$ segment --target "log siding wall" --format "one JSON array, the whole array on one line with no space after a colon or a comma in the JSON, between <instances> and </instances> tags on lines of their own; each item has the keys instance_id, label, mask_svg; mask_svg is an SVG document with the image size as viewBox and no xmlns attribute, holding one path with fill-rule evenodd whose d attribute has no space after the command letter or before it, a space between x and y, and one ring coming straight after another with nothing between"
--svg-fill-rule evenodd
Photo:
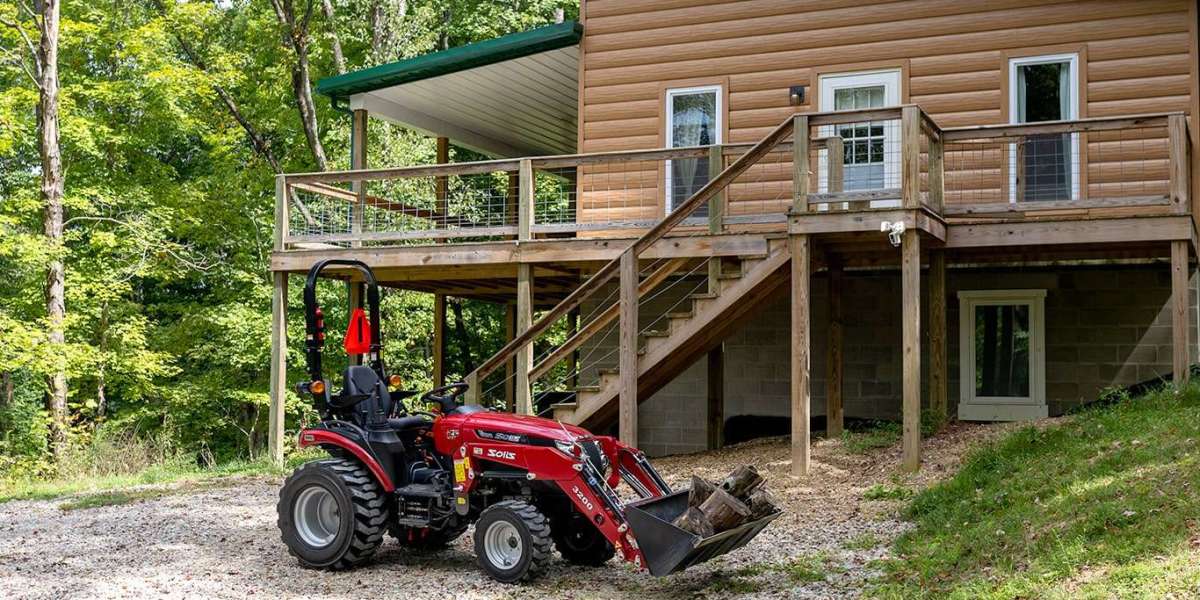
<instances>
[{"instance_id":1,"label":"log siding wall","mask_svg":"<svg viewBox=\"0 0 1200 600\"><path fill-rule=\"evenodd\" d=\"M1008 121L1008 65L1011 58L1068 52L1079 54L1079 117L1095 117L1171 111L1197 112L1196 0L1086 0L1070 2L1039 0L906 0L867 4L846 0L747 0L736 2L709 0L584 0L579 150L586 152L639 149L664 146L664 95L667 88L717 83L725 85L724 140L730 143L754 142L796 110L819 111L819 75L884 68L901 70L901 101L919 104L944 127L992 124ZM1165 191L1165 143L1139 142L1136 170L1103 135L1080 140L1083 149L1081 181L1088 196L1102 196L1132 174L1151 192ZM966 189L988 189L998 198L1004 197L1003 164L993 164L981 172L947 173L948 201L955 202L954 186L969 179ZM662 214L662 190L640 189L635 202L620 204L622 215L652 218ZM580 197L580 221L602 220L612 215L613 198L584 188ZM808 85L807 103L797 108L788 104L789 86ZM1087 156L1104 151L1104 159L1089 163ZM1191 116L1191 135L1196 146L1198 128ZM1193 170L1200 170L1200 153L1193 153ZM961 198L984 201L980 194L965 193ZM1160 138L1165 132L1145 131L1145 137Z\"/></svg>"}]
</instances>

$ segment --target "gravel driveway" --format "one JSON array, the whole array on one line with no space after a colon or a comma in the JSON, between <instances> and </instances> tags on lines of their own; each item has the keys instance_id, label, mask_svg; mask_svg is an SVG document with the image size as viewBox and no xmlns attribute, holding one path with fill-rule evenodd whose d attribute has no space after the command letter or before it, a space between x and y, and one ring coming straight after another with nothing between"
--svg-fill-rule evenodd
<instances>
[{"instance_id":1,"label":"gravel driveway","mask_svg":"<svg viewBox=\"0 0 1200 600\"><path fill-rule=\"evenodd\" d=\"M300 568L281 543L275 523L275 499L281 480L225 479L219 488L193 489L127 505L62 511L61 500L0 503L0 595L9 598L247 597L344 598L603 598L788 597L797 598L854 596L873 574L867 563L887 555L886 545L907 526L894 518L895 503L862 500L863 492L873 484L890 482L898 462L898 450L886 449L867 455L847 455L836 440L816 443L812 476L804 479L790 478L787 443L777 439L750 443L717 452L659 459L654 462L674 486L693 473L715 480L739 464L757 464L786 512L758 537L738 551L668 578L655 578L614 560L600 568L580 568L556 560L543 578L523 586L502 585L485 578L475 566L469 532L448 550L427 554L411 553L389 539L369 565L349 572L330 573ZM925 443L925 470L908 484L920 485L957 467L962 450L981 426L960 426ZM816 573L788 570L798 560L821 566Z\"/></svg>"}]
</instances>

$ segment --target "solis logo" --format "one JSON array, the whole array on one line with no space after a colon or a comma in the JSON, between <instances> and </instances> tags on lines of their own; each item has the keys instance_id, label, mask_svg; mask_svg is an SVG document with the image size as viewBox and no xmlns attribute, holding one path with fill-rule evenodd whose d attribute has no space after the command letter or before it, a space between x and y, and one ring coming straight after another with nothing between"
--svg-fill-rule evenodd
<instances>
[{"instance_id":1,"label":"solis logo","mask_svg":"<svg viewBox=\"0 0 1200 600\"><path fill-rule=\"evenodd\" d=\"M498 458L508 460L516 460L516 453L512 451L507 451L492 449L487 449L487 458Z\"/></svg>"},{"instance_id":2,"label":"solis logo","mask_svg":"<svg viewBox=\"0 0 1200 600\"><path fill-rule=\"evenodd\" d=\"M573 486L572 491L589 512L594 512L594 506L590 500L577 486Z\"/></svg>"}]
</instances>

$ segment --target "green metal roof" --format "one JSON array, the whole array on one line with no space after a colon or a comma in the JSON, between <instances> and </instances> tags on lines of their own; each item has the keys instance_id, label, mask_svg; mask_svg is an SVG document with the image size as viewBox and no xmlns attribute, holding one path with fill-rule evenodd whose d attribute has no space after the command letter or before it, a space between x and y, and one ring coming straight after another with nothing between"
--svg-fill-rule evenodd
<instances>
[{"instance_id":1,"label":"green metal roof","mask_svg":"<svg viewBox=\"0 0 1200 600\"><path fill-rule=\"evenodd\" d=\"M317 83L317 91L332 98L339 98L439 76L577 44L582 36L582 26L573 20L457 47L409 59L322 79Z\"/></svg>"}]
</instances>

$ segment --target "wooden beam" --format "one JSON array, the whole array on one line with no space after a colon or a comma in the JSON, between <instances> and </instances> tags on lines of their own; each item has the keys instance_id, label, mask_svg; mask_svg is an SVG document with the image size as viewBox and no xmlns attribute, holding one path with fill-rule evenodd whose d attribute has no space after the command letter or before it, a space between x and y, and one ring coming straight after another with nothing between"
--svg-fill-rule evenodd
<instances>
[{"instance_id":1,"label":"wooden beam","mask_svg":"<svg viewBox=\"0 0 1200 600\"><path fill-rule=\"evenodd\" d=\"M286 330L287 322L288 274L280 272L273 274L272 314L271 325L271 356L269 390L270 401L268 421L268 446L270 459L277 465L281 465L284 459L283 440L285 421L285 405L287 385L287 335Z\"/></svg>"},{"instance_id":2,"label":"wooden beam","mask_svg":"<svg viewBox=\"0 0 1200 600\"><path fill-rule=\"evenodd\" d=\"M620 288L619 301L620 305L619 332L619 369L620 385L618 429L620 440L636 448L638 435L638 400L637 396L638 368L638 265L636 253L631 249L622 255L620 261Z\"/></svg>"},{"instance_id":3,"label":"wooden beam","mask_svg":"<svg viewBox=\"0 0 1200 600\"><path fill-rule=\"evenodd\" d=\"M901 151L900 161L901 165L901 203L904 208L914 209L921 205L920 189L920 166L921 112L919 108L914 106L907 106L902 109L900 141Z\"/></svg>"},{"instance_id":4,"label":"wooden beam","mask_svg":"<svg viewBox=\"0 0 1200 600\"><path fill-rule=\"evenodd\" d=\"M506 362L505 369L505 380L504 384L505 396L505 408L507 412L515 412L516 408L516 383L515 379L516 367L516 360L515 358ZM514 338L518 326L517 321L517 308L515 304L510 303L505 305L505 341L510 341Z\"/></svg>"},{"instance_id":5,"label":"wooden beam","mask_svg":"<svg viewBox=\"0 0 1200 600\"><path fill-rule=\"evenodd\" d=\"M790 340L791 442L792 476L804 476L809 473L811 392L810 387L810 242L808 235L790 235L789 246L791 261L791 331Z\"/></svg>"},{"instance_id":6,"label":"wooden beam","mask_svg":"<svg viewBox=\"0 0 1200 600\"><path fill-rule=\"evenodd\" d=\"M574 389L578 387L579 381L579 351L576 347L571 353L568 368L569 375L568 380L569 388ZM577 308L568 313L568 329L567 334L569 340L579 333L580 327L581 311Z\"/></svg>"},{"instance_id":7,"label":"wooden beam","mask_svg":"<svg viewBox=\"0 0 1200 600\"><path fill-rule=\"evenodd\" d=\"M1179 114L1170 116L1168 120L1169 154L1169 174L1170 200L1174 204L1176 214L1187 214L1191 208L1189 198L1190 192L1190 170L1189 145L1186 115Z\"/></svg>"},{"instance_id":8,"label":"wooden beam","mask_svg":"<svg viewBox=\"0 0 1200 600\"><path fill-rule=\"evenodd\" d=\"M793 115L793 204L791 209L792 213L808 212L809 176L809 116L802 114Z\"/></svg>"},{"instance_id":9,"label":"wooden beam","mask_svg":"<svg viewBox=\"0 0 1200 600\"><path fill-rule=\"evenodd\" d=\"M951 128L943 129L941 135L943 141L948 142L992 138L1020 137L1034 135L1076 132L1083 132L1160 127L1166 125L1169 116L1176 113L1160 113L1155 114L1089 118L1065 121L1040 122L1025 124L1005 124Z\"/></svg>"},{"instance_id":10,"label":"wooden beam","mask_svg":"<svg viewBox=\"0 0 1200 600\"><path fill-rule=\"evenodd\" d=\"M1080 219L1056 221L1018 222L1014 223L954 224L947 226L946 248L963 248L1074 244L1102 244L1177 240L1192 238L1192 224L1189 216L1134 217L1107 219Z\"/></svg>"},{"instance_id":11,"label":"wooden beam","mask_svg":"<svg viewBox=\"0 0 1200 600\"><path fill-rule=\"evenodd\" d=\"M946 288L946 259L944 251L935 249L929 252L929 340L930 374L929 390L930 398L930 409L938 418L948 418L948 382L946 316L947 293Z\"/></svg>"},{"instance_id":12,"label":"wooden beam","mask_svg":"<svg viewBox=\"0 0 1200 600\"><path fill-rule=\"evenodd\" d=\"M533 361L533 338L526 341L517 351L515 364L516 408L518 414L530 415L534 414L529 374ZM533 318L533 284L532 267L528 265L520 265L518 271L518 281L516 310L517 316L516 333L520 335L529 331Z\"/></svg>"},{"instance_id":13,"label":"wooden beam","mask_svg":"<svg viewBox=\"0 0 1200 600\"><path fill-rule=\"evenodd\" d=\"M931 138L929 144L927 173L929 203L932 209L939 214L943 214L945 207L944 196L944 141L939 138Z\"/></svg>"},{"instance_id":14,"label":"wooden beam","mask_svg":"<svg viewBox=\"0 0 1200 600\"><path fill-rule=\"evenodd\" d=\"M532 239L531 230L534 220L535 185L534 174L531 161L527 159L520 160L519 177L518 223L518 240L523 241Z\"/></svg>"},{"instance_id":15,"label":"wooden beam","mask_svg":"<svg viewBox=\"0 0 1200 600\"><path fill-rule=\"evenodd\" d=\"M920 363L921 344L920 339L920 233L914 230L908 230L903 233L901 277L903 348L902 371L902 418L903 422L902 469L912 473L920 469L921 368Z\"/></svg>"},{"instance_id":16,"label":"wooden beam","mask_svg":"<svg viewBox=\"0 0 1200 600\"><path fill-rule=\"evenodd\" d=\"M843 390L843 284L843 272L840 260L833 255L826 258L828 276L828 301L829 313L826 384L826 438L831 439L841 437L844 426Z\"/></svg>"},{"instance_id":17,"label":"wooden beam","mask_svg":"<svg viewBox=\"0 0 1200 600\"><path fill-rule=\"evenodd\" d=\"M1187 383L1190 374L1189 317L1189 241L1173 241L1171 245L1172 317L1172 333L1173 379L1177 387L1181 387Z\"/></svg>"},{"instance_id":18,"label":"wooden beam","mask_svg":"<svg viewBox=\"0 0 1200 600\"><path fill-rule=\"evenodd\" d=\"M725 199L726 193L722 190L712 196L709 201L708 210L708 230L710 234L720 234L724 229L724 218L726 206ZM708 282L707 292L714 293L719 292L720 277L722 266L721 258L717 257L708 260ZM709 147L708 166L710 174L720 173L724 168L724 159L721 145L714 145Z\"/></svg>"},{"instance_id":19,"label":"wooden beam","mask_svg":"<svg viewBox=\"0 0 1200 600\"><path fill-rule=\"evenodd\" d=\"M360 109L352 112L352 131L351 170L362 170L367 168L368 111ZM351 208L351 234L360 235L363 231L363 218L367 193L365 181L355 180L351 184L351 190L355 197L355 201ZM349 242L352 247L362 246L361 240L356 239Z\"/></svg>"},{"instance_id":20,"label":"wooden beam","mask_svg":"<svg viewBox=\"0 0 1200 600\"><path fill-rule=\"evenodd\" d=\"M435 294L433 310L433 330L432 349L433 369L432 378L434 387L440 387L446 384L445 359L445 333L446 311L446 296L442 294Z\"/></svg>"},{"instance_id":21,"label":"wooden beam","mask_svg":"<svg viewBox=\"0 0 1200 600\"><path fill-rule=\"evenodd\" d=\"M435 190L436 212L440 215L447 215L448 183L448 177L445 175L440 175L435 178ZM436 163L440 165L449 163L449 139L444 137L438 137L436 140ZM445 227L445 223L441 223L442 227Z\"/></svg>"},{"instance_id":22,"label":"wooden beam","mask_svg":"<svg viewBox=\"0 0 1200 600\"><path fill-rule=\"evenodd\" d=\"M712 450L723 447L724 405L724 362L723 343L719 345L707 353L707 367L706 371L707 383L707 449Z\"/></svg>"}]
</instances>

